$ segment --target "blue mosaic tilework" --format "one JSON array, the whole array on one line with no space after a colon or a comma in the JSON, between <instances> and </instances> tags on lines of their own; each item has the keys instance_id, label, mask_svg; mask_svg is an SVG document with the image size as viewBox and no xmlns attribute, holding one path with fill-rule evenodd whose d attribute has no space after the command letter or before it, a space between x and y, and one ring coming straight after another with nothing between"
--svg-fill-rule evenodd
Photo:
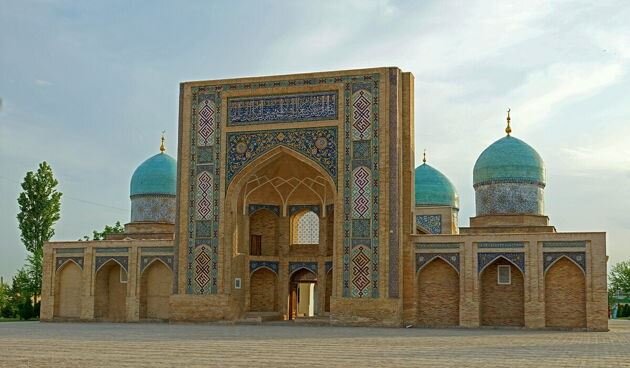
<instances>
[{"instance_id":1,"label":"blue mosaic tilework","mask_svg":"<svg viewBox=\"0 0 630 368\"><path fill-rule=\"evenodd\" d=\"M116 261L125 271L128 271L128 257L126 256L96 256L95 259L95 269L97 273L101 267L109 261L112 260Z\"/></svg>"},{"instance_id":2,"label":"blue mosaic tilework","mask_svg":"<svg viewBox=\"0 0 630 368\"><path fill-rule=\"evenodd\" d=\"M289 262L289 275L291 275L298 270L303 268L312 271L315 275L319 274L317 272L317 262Z\"/></svg>"},{"instance_id":3,"label":"blue mosaic tilework","mask_svg":"<svg viewBox=\"0 0 630 368\"><path fill-rule=\"evenodd\" d=\"M56 248L55 251L56 254L83 254L85 249L83 248Z\"/></svg>"},{"instance_id":4,"label":"blue mosaic tilework","mask_svg":"<svg viewBox=\"0 0 630 368\"><path fill-rule=\"evenodd\" d=\"M553 263L562 257L566 257L575 262L582 270L582 271L586 273L586 256L585 252L543 252L544 264L544 269L546 273Z\"/></svg>"},{"instance_id":5,"label":"blue mosaic tilework","mask_svg":"<svg viewBox=\"0 0 630 368\"><path fill-rule=\"evenodd\" d=\"M481 249L488 248L524 248L525 244L524 242L480 242L478 243L477 244L478 248L483 248Z\"/></svg>"},{"instance_id":6,"label":"blue mosaic tilework","mask_svg":"<svg viewBox=\"0 0 630 368\"><path fill-rule=\"evenodd\" d=\"M128 253L129 249L128 247L117 247L115 248L97 248L95 249L95 253L99 254L104 253Z\"/></svg>"},{"instance_id":7,"label":"blue mosaic tilework","mask_svg":"<svg viewBox=\"0 0 630 368\"><path fill-rule=\"evenodd\" d=\"M416 215L416 225L426 230L431 234L442 234L442 215Z\"/></svg>"},{"instance_id":8,"label":"blue mosaic tilework","mask_svg":"<svg viewBox=\"0 0 630 368\"><path fill-rule=\"evenodd\" d=\"M145 272L144 271L153 261L158 260L162 261L169 269L173 270L173 264L174 260L172 255L150 255L148 256L142 256L140 261L141 265L141 272Z\"/></svg>"},{"instance_id":9,"label":"blue mosaic tilework","mask_svg":"<svg viewBox=\"0 0 630 368\"><path fill-rule=\"evenodd\" d=\"M319 205L290 205L288 208L288 214L289 216L293 216L295 214L304 210L311 211L318 215L319 216L321 216L321 209Z\"/></svg>"},{"instance_id":10,"label":"blue mosaic tilework","mask_svg":"<svg viewBox=\"0 0 630 368\"><path fill-rule=\"evenodd\" d=\"M166 253L173 254L174 250L174 247L143 247L139 248L142 254L149 253Z\"/></svg>"},{"instance_id":11,"label":"blue mosaic tilework","mask_svg":"<svg viewBox=\"0 0 630 368\"><path fill-rule=\"evenodd\" d=\"M268 210L272 212L278 216L280 216L280 206L275 205L263 204L249 204L248 207L248 215L251 215L259 210L264 209Z\"/></svg>"},{"instance_id":12,"label":"blue mosaic tilework","mask_svg":"<svg viewBox=\"0 0 630 368\"><path fill-rule=\"evenodd\" d=\"M212 234L211 231L211 221L196 221L195 232L196 230L196 237L199 238L210 238Z\"/></svg>"},{"instance_id":13,"label":"blue mosaic tilework","mask_svg":"<svg viewBox=\"0 0 630 368\"><path fill-rule=\"evenodd\" d=\"M78 257L74 257L68 256L70 257L57 257L56 260L55 265L56 263L56 269L54 270L59 270L65 263L69 262L73 262L78 265L81 269L83 269L83 265L84 259L82 256Z\"/></svg>"},{"instance_id":14,"label":"blue mosaic tilework","mask_svg":"<svg viewBox=\"0 0 630 368\"><path fill-rule=\"evenodd\" d=\"M398 70L392 67L389 71L389 80L390 84L389 93L389 124L388 128L389 136L389 173L388 177L389 181L389 224L390 230L389 234L388 261L388 296L391 298L399 298L399 284L401 268L399 264L400 240L401 225L399 215L400 214L399 207L400 193L399 182L400 174L398 148L399 144L398 109L399 100L398 91Z\"/></svg>"},{"instance_id":15,"label":"blue mosaic tilework","mask_svg":"<svg viewBox=\"0 0 630 368\"><path fill-rule=\"evenodd\" d=\"M460 268L460 257L459 253L416 253L416 272L417 272L430 262L437 257L442 259L452 265L459 274Z\"/></svg>"},{"instance_id":16,"label":"blue mosaic tilework","mask_svg":"<svg viewBox=\"0 0 630 368\"><path fill-rule=\"evenodd\" d=\"M270 123L311 121L322 120L336 120L338 116L338 95L337 91L329 91L325 92L318 92L256 97L228 98L228 126Z\"/></svg>"},{"instance_id":17,"label":"blue mosaic tilework","mask_svg":"<svg viewBox=\"0 0 630 368\"><path fill-rule=\"evenodd\" d=\"M371 232L370 223L370 219L352 219L352 238L370 238L370 230Z\"/></svg>"},{"instance_id":18,"label":"blue mosaic tilework","mask_svg":"<svg viewBox=\"0 0 630 368\"><path fill-rule=\"evenodd\" d=\"M269 269L275 273L278 274L279 270L279 263L276 261L268 261L250 260L250 274L256 271L261 268L265 268Z\"/></svg>"},{"instance_id":19,"label":"blue mosaic tilework","mask_svg":"<svg viewBox=\"0 0 630 368\"><path fill-rule=\"evenodd\" d=\"M524 214L543 215L544 209L544 190L542 186L538 184L516 183L494 183L490 184L479 185L475 189L476 212L477 216L492 214Z\"/></svg>"},{"instance_id":20,"label":"blue mosaic tilework","mask_svg":"<svg viewBox=\"0 0 630 368\"><path fill-rule=\"evenodd\" d=\"M478 274L480 275L482 271L485 267L493 262L498 258L502 257L508 260L514 264L523 274L525 271L525 254L521 252L493 252L491 253L478 253Z\"/></svg>"},{"instance_id":21,"label":"blue mosaic tilework","mask_svg":"<svg viewBox=\"0 0 630 368\"><path fill-rule=\"evenodd\" d=\"M415 243L415 248L418 249L459 249L463 243L450 242L444 243L445 242L441 242L439 243Z\"/></svg>"},{"instance_id":22,"label":"blue mosaic tilework","mask_svg":"<svg viewBox=\"0 0 630 368\"><path fill-rule=\"evenodd\" d=\"M226 168L226 187L236 175L249 163L263 154L278 146L285 146L311 159L317 163L329 173L336 184L337 176L337 127L323 127L321 128L311 128L246 132L235 132L227 133Z\"/></svg>"},{"instance_id":23,"label":"blue mosaic tilework","mask_svg":"<svg viewBox=\"0 0 630 368\"><path fill-rule=\"evenodd\" d=\"M586 241L545 241L547 242L543 242L543 248L586 248Z\"/></svg>"},{"instance_id":24,"label":"blue mosaic tilework","mask_svg":"<svg viewBox=\"0 0 630 368\"><path fill-rule=\"evenodd\" d=\"M333 264L333 262L331 261L326 261L325 264L325 270L327 274L330 270L332 270Z\"/></svg>"},{"instance_id":25,"label":"blue mosaic tilework","mask_svg":"<svg viewBox=\"0 0 630 368\"><path fill-rule=\"evenodd\" d=\"M131 198L131 222L159 222L174 223L175 221L176 203L176 196L156 195L139 195Z\"/></svg>"},{"instance_id":26,"label":"blue mosaic tilework","mask_svg":"<svg viewBox=\"0 0 630 368\"><path fill-rule=\"evenodd\" d=\"M200 163L210 163L214 162L215 155L213 146L201 146L197 148L197 162Z\"/></svg>"}]
</instances>

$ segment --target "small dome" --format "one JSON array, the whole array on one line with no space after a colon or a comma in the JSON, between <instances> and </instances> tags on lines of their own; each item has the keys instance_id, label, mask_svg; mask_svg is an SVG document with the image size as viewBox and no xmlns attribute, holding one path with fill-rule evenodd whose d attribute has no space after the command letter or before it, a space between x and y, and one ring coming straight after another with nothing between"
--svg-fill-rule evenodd
<instances>
[{"instance_id":1,"label":"small dome","mask_svg":"<svg viewBox=\"0 0 630 368\"><path fill-rule=\"evenodd\" d=\"M529 145L520 139L508 135L493 143L482 152L475 164L473 174L473 182L474 186L481 184L503 182L520 183L518 182L545 184L545 172L544 163L540 155Z\"/></svg>"},{"instance_id":2,"label":"small dome","mask_svg":"<svg viewBox=\"0 0 630 368\"><path fill-rule=\"evenodd\" d=\"M130 196L151 194L166 195L176 195L176 159L165 153L159 153L146 160L137 168L133 174L130 185Z\"/></svg>"},{"instance_id":3,"label":"small dome","mask_svg":"<svg viewBox=\"0 0 630 368\"><path fill-rule=\"evenodd\" d=\"M439 171L428 164L424 163L415 169L415 200L416 206L447 206L459 208L459 198L456 189L449 179Z\"/></svg>"}]
</instances>

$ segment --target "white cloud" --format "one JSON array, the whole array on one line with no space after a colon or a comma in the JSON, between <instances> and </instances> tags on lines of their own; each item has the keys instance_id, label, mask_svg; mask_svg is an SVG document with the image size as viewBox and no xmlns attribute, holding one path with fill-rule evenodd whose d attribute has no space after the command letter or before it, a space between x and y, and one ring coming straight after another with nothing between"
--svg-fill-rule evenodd
<instances>
[{"instance_id":1,"label":"white cloud","mask_svg":"<svg viewBox=\"0 0 630 368\"><path fill-rule=\"evenodd\" d=\"M34 82L36 85L41 86L50 86L53 84L49 81L40 79L35 79Z\"/></svg>"}]
</instances>

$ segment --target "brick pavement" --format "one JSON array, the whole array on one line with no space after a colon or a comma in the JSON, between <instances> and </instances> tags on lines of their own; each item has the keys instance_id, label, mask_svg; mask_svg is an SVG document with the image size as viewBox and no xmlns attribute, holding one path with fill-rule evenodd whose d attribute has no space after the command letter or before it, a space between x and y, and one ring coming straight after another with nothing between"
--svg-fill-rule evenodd
<instances>
[{"instance_id":1,"label":"brick pavement","mask_svg":"<svg viewBox=\"0 0 630 368\"><path fill-rule=\"evenodd\" d=\"M34 322L0 323L0 367L125 367L148 366L153 368L178 366L182 367L233 366L237 367L286 366L288 362L309 367L371 366L430 367L576 367L630 367L630 321L611 321L611 332L601 333L492 329L405 329L296 326L287 324L255 326L242 325L69 323L40 323Z\"/></svg>"}]
</instances>

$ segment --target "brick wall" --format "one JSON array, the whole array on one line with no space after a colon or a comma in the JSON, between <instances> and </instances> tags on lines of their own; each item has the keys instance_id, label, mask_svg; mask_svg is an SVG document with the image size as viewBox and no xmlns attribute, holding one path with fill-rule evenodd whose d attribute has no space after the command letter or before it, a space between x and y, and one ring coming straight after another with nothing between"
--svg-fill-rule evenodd
<instances>
[{"instance_id":1,"label":"brick wall","mask_svg":"<svg viewBox=\"0 0 630 368\"><path fill-rule=\"evenodd\" d=\"M277 311L277 279L275 274L267 269L262 268L257 271L251 276L250 287L250 311L255 312L268 312Z\"/></svg>"},{"instance_id":2,"label":"brick wall","mask_svg":"<svg viewBox=\"0 0 630 368\"><path fill-rule=\"evenodd\" d=\"M102 267L97 274L95 289L95 317L101 319L112 321L124 321L126 318L126 289L127 283L120 283L120 275L121 269L119 265L111 261L109 264Z\"/></svg>"},{"instance_id":3,"label":"brick wall","mask_svg":"<svg viewBox=\"0 0 630 368\"><path fill-rule=\"evenodd\" d=\"M509 262L503 259L499 259L487 267L481 275L480 308L481 325L494 326L524 326L524 279L522 273L514 266ZM497 265L511 265L511 285L498 285L497 280Z\"/></svg>"},{"instance_id":4,"label":"brick wall","mask_svg":"<svg viewBox=\"0 0 630 368\"><path fill-rule=\"evenodd\" d=\"M56 317L71 318L79 318L81 314L81 300L82 270L74 262L68 262L56 273L56 282L55 295L57 296L55 300L55 309L54 316Z\"/></svg>"},{"instance_id":5,"label":"brick wall","mask_svg":"<svg viewBox=\"0 0 630 368\"><path fill-rule=\"evenodd\" d=\"M459 276L453 268L441 259L437 258L424 267L420 272L418 280L417 295L417 323L422 326L452 326L459 325Z\"/></svg>"},{"instance_id":6,"label":"brick wall","mask_svg":"<svg viewBox=\"0 0 630 368\"><path fill-rule=\"evenodd\" d=\"M269 256L277 255L278 231L278 219L276 215L269 211L265 210L259 210L250 217L250 234L255 235L262 235L261 255L271 255Z\"/></svg>"},{"instance_id":7,"label":"brick wall","mask_svg":"<svg viewBox=\"0 0 630 368\"><path fill-rule=\"evenodd\" d=\"M545 318L546 326L551 327L582 328L586 327L586 311L585 282L584 275L580 269L572 262L563 257L553 265L547 272L545 276Z\"/></svg>"}]
</instances>

